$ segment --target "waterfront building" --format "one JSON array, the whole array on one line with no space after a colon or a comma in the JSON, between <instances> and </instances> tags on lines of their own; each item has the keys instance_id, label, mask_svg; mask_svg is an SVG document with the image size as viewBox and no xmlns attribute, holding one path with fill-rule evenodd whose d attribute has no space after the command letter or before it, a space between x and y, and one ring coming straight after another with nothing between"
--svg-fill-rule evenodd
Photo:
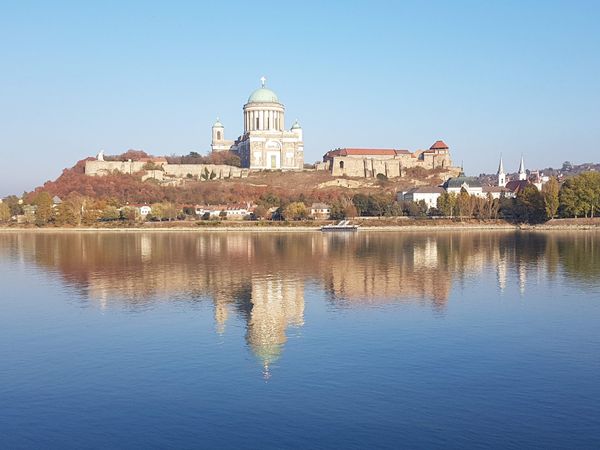
<instances>
[{"instance_id":1,"label":"waterfront building","mask_svg":"<svg viewBox=\"0 0 600 450\"><path fill-rule=\"evenodd\" d=\"M327 204L323 203L312 203L310 210L310 215L315 218L322 219L329 219L331 212L331 206Z\"/></svg>"},{"instance_id":2,"label":"waterfront building","mask_svg":"<svg viewBox=\"0 0 600 450\"><path fill-rule=\"evenodd\" d=\"M420 186L398 194L398 201L404 200L405 201L412 201L417 203L423 201L426 205L428 209L432 208L437 207L437 201L440 196L445 192L444 188L437 186Z\"/></svg>"}]
</instances>

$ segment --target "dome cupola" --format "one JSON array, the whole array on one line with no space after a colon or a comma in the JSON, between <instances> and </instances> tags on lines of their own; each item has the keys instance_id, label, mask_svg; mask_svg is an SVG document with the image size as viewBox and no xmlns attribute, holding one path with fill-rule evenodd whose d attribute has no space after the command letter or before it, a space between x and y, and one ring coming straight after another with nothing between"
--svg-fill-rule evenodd
<instances>
[{"instance_id":1,"label":"dome cupola","mask_svg":"<svg viewBox=\"0 0 600 450\"><path fill-rule=\"evenodd\" d=\"M255 131L278 131L280 132L285 130L284 114L285 110L284 105L280 103L276 94L271 90L265 87L266 78L264 76L260 78L261 86L250 95L247 102L244 106L244 132Z\"/></svg>"},{"instance_id":2,"label":"dome cupola","mask_svg":"<svg viewBox=\"0 0 600 450\"><path fill-rule=\"evenodd\" d=\"M279 103L279 100L277 96L274 91L265 87L266 78L261 76L261 87L255 90L249 97L247 103Z\"/></svg>"}]
</instances>

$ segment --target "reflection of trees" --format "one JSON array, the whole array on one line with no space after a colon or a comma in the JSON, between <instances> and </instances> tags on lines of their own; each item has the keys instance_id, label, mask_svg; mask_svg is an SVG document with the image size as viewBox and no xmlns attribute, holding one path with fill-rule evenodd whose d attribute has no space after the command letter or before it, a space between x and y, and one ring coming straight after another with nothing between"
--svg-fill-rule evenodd
<instances>
[{"instance_id":1,"label":"reflection of trees","mask_svg":"<svg viewBox=\"0 0 600 450\"><path fill-rule=\"evenodd\" d=\"M555 252L557 254L564 271L567 276L576 280L587 281L593 280L596 281L600 278L600 243L598 238L598 234L588 233L574 233L561 235L561 238L557 240Z\"/></svg>"},{"instance_id":2,"label":"reflection of trees","mask_svg":"<svg viewBox=\"0 0 600 450\"><path fill-rule=\"evenodd\" d=\"M27 233L5 234L0 240L0 252L15 252L60 275L71 285L78 287L87 297L126 301L131 304L152 301L156 298L177 295L193 298L209 297L226 303L253 289L253 280L276 274L282 279L311 279L322 283L333 300L351 303L426 300L438 305L447 300L453 278L492 269L543 267L548 273L557 273L561 267L567 276L579 279L597 276L600 272L596 233L472 233L421 233L359 233L355 235L283 234L101 233Z\"/></svg>"},{"instance_id":3,"label":"reflection of trees","mask_svg":"<svg viewBox=\"0 0 600 450\"><path fill-rule=\"evenodd\" d=\"M225 332L231 313L245 321L247 343L266 367L278 358L286 339L286 330L291 326L302 326L304 318L304 285L307 280L322 285L332 304L346 307L375 303L409 302L429 305L438 311L446 308L453 281L468 275L490 271L496 273L500 289L504 289L508 280L517 279L524 293L527 275L532 270L542 271L548 276L564 275L575 280L596 280L600 274L600 259L597 233L475 232L447 233L358 233L350 235L280 233L201 234L187 233L20 233L0 235L0 253L16 260L29 260L51 273L57 273L85 299L98 300L103 307L111 302L122 302L133 309L161 299L212 300L218 333Z\"/></svg>"}]
</instances>

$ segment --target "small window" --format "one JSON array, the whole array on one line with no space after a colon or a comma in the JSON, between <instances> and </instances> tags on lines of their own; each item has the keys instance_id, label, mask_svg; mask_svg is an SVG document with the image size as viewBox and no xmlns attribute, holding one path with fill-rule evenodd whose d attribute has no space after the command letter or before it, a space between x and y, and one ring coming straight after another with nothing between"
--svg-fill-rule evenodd
<instances>
[{"instance_id":1,"label":"small window","mask_svg":"<svg viewBox=\"0 0 600 450\"><path fill-rule=\"evenodd\" d=\"M221 132L219 131L217 131L217 140L221 140Z\"/></svg>"},{"instance_id":2,"label":"small window","mask_svg":"<svg viewBox=\"0 0 600 450\"><path fill-rule=\"evenodd\" d=\"M339 167L340 169L344 169L344 161L340 161L339 163Z\"/></svg>"},{"instance_id":3,"label":"small window","mask_svg":"<svg viewBox=\"0 0 600 450\"><path fill-rule=\"evenodd\" d=\"M256 118L256 128L254 129L259 130L259 118Z\"/></svg>"}]
</instances>

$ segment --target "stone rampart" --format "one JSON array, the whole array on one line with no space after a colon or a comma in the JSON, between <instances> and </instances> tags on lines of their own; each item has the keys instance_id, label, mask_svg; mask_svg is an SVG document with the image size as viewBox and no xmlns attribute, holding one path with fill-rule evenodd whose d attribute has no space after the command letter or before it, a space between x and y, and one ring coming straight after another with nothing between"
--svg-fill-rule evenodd
<instances>
[{"instance_id":1,"label":"stone rampart","mask_svg":"<svg viewBox=\"0 0 600 450\"><path fill-rule=\"evenodd\" d=\"M109 174L115 172L127 174L131 174L143 170L146 162L140 161L101 161L96 160L92 161L86 161L85 168L85 174L92 176L100 176Z\"/></svg>"},{"instance_id":2,"label":"stone rampart","mask_svg":"<svg viewBox=\"0 0 600 450\"><path fill-rule=\"evenodd\" d=\"M316 167L321 170L329 170L333 176L343 176L373 178L380 174L382 174L389 178L401 177L405 169L417 167L421 167L428 170L439 168L451 169L451 161L449 155L424 153L422 154L416 154L398 155L394 157L385 159L381 158L360 157L352 156L334 156L326 162Z\"/></svg>"},{"instance_id":3,"label":"stone rampart","mask_svg":"<svg viewBox=\"0 0 600 450\"><path fill-rule=\"evenodd\" d=\"M176 178L196 178L202 180L203 176L210 179L237 178L247 177L248 170L233 166L226 165L204 164L159 164L163 169L153 170L146 170L148 162L140 161L95 161L87 161L85 167L85 174L91 176L101 176L116 172L118 173L131 174L142 171L146 172L142 179L152 178L161 181Z\"/></svg>"}]
</instances>

